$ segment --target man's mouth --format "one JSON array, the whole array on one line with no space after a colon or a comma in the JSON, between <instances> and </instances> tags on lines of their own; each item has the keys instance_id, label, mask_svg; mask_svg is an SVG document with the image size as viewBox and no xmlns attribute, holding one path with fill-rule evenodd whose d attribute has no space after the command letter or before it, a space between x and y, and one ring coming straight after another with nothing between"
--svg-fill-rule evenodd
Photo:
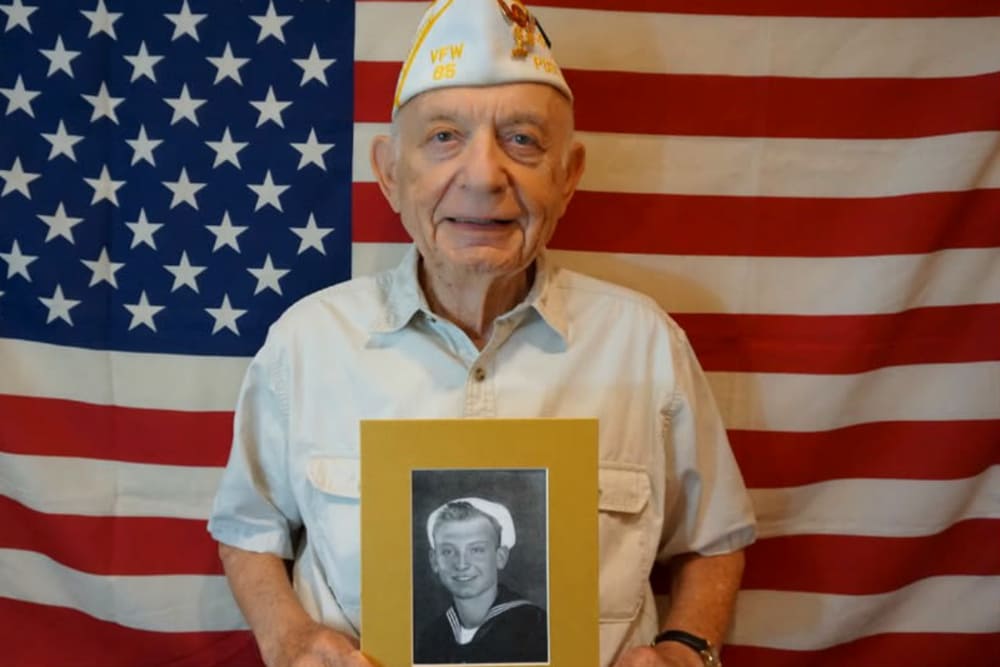
<instances>
[{"instance_id":1,"label":"man's mouth","mask_svg":"<svg viewBox=\"0 0 1000 667\"><path fill-rule=\"evenodd\" d=\"M451 223L477 225L483 226L494 225L505 225L513 222L513 219L492 218L480 217L449 217L444 219Z\"/></svg>"},{"instance_id":2,"label":"man's mouth","mask_svg":"<svg viewBox=\"0 0 1000 667\"><path fill-rule=\"evenodd\" d=\"M477 577L474 575L462 575L460 576L453 576L452 579L460 583L466 583L472 581Z\"/></svg>"}]
</instances>

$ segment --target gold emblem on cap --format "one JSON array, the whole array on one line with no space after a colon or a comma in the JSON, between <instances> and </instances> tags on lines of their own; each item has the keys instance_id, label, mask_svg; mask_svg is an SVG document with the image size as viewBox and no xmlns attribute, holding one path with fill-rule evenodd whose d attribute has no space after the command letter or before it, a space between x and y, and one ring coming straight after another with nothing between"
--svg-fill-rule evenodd
<instances>
[{"instance_id":1,"label":"gold emblem on cap","mask_svg":"<svg viewBox=\"0 0 1000 667\"><path fill-rule=\"evenodd\" d=\"M515 44L511 52L513 57L518 58L526 57L534 42L535 36L535 23L531 15L521 0L511 0L510 4L502 0L497 1L508 23L512 24L513 33Z\"/></svg>"}]
</instances>

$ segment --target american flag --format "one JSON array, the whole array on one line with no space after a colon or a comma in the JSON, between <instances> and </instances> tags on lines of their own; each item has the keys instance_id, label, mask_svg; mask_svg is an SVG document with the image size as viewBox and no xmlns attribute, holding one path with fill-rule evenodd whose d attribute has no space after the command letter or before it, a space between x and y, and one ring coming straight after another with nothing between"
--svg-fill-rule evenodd
<instances>
[{"instance_id":1,"label":"american flag","mask_svg":"<svg viewBox=\"0 0 1000 667\"><path fill-rule=\"evenodd\" d=\"M577 97L577 128L588 148L589 170L552 244L564 264L650 292L686 328L713 385L760 520L724 659L736 667L952 666L1000 656L1000 63L1000 4L983 0L546 0L533 3ZM293 300L321 286L393 264L406 238L375 187L367 162L368 140L387 126L393 83L425 2L250 0L239 3L0 0L0 364L0 610L5 666L253 665L258 661L203 525L229 443L231 411L242 372L272 320Z\"/></svg>"}]
</instances>

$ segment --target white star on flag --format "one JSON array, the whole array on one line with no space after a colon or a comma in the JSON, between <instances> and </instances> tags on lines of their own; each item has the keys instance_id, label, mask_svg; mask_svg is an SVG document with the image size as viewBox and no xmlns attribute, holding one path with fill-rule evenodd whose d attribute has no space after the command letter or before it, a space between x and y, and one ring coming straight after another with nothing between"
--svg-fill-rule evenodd
<instances>
[{"instance_id":1,"label":"white star on flag","mask_svg":"<svg viewBox=\"0 0 1000 667\"><path fill-rule=\"evenodd\" d=\"M134 151L130 165L135 165L138 161L143 160L156 167L153 152L163 141L151 139L147 136L143 125L141 123L138 136L134 139L126 139L126 141Z\"/></svg>"},{"instance_id":2,"label":"white star on flag","mask_svg":"<svg viewBox=\"0 0 1000 667\"><path fill-rule=\"evenodd\" d=\"M228 329L239 336L239 332L236 320L247 312L245 309L235 309L231 307L228 294L224 294L223 301L219 308L207 308L205 309L215 320L212 332L213 335L224 328Z\"/></svg>"},{"instance_id":3,"label":"white star on flag","mask_svg":"<svg viewBox=\"0 0 1000 667\"><path fill-rule=\"evenodd\" d=\"M51 160L60 155L65 155L75 162L76 158L73 146L83 140L83 135L74 135L67 133L64 122L60 120L55 134L46 133L42 133L42 137L46 139L51 145L50 153L47 160Z\"/></svg>"},{"instance_id":4,"label":"white star on flag","mask_svg":"<svg viewBox=\"0 0 1000 667\"><path fill-rule=\"evenodd\" d=\"M171 190L173 194L170 209L173 209L181 203L187 203L196 210L198 209L196 198L196 193L201 189L205 187L206 183L191 182L186 173L186 168L182 168L178 180L174 182L163 181L164 186Z\"/></svg>"},{"instance_id":5,"label":"white star on flag","mask_svg":"<svg viewBox=\"0 0 1000 667\"><path fill-rule=\"evenodd\" d=\"M297 254L302 254L306 249L313 248L317 250L324 255L326 254L323 239L335 230L332 228L321 228L317 226L314 215L310 214L306 226L297 228L292 226L290 230L300 238L300 242Z\"/></svg>"},{"instance_id":6,"label":"white star on flag","mask_svg":"<svg viewBox=\"0 0 1000 667\"><path fill-rule=\"evenodd\" d=\"M140 295L138 303L134 304L122 304L131 313L132 317L129 327L130 331L141 325L145 325L155 332L156 328L153 317L163 310L164 306L151 305L148 300L144 289Z\"/></svg>"},{"instance_id":7,"label":"white star on flag","mask_svg":"<svg viewBox=\"0 0 1000 667\"><path fill-rule=\"evenodd\" d=\"M40 49L40 52L50 61L47 76L48 78L58 71L63 71L73 79L74 73L72 69L71 61L80 55L81 51L74 51L65 49L61 36L59 36L53 49Z\"/></svg>"},{"instance_id":8,"label":"white star on flag","mask_svg":"<svg viewBox=\"0 0 1000 667\"><path fill-rule=\"evenodd\" d=\"M24 86L22 77L19 73L15 83L14 88L0 88L0 93L7 97L8 101L7 107L5 115L11 115L14 111L21 110L33 118L34 112L31 106L31 101L36 97L41 94L40 91L27 90Z\"/></svg>"},{"instance_id":9,"label":"white star on flag","mask_svg":"<svg viewBox=\"0 0 1000 667\"><path fill-rule=\"evenodd\" d=\"M171 292L175 291L183 286L190 287L194 292L199 293L199 288L197 284L197 276L207 269L205 266L197 266L190 264L186 251L183 251L179 263L175 265L165 265L165 268L174 276L174 280Z\"/></svg>"},{"instance_id":10,"label":"white star on flag","mask_svg":"<svg viewBox=\"0 0 1000 667\"><path fill-rule=\"evenodd\" d=\"M102 200L109 200L115 207L119 206L116 193L125 183L125 181L116 181L111 178L106 164L102 169L99 178L94 179L88 178L84 178L88 185L95 189L91 203L92 205Z\"/></svg>"},{"instance_id":11,"label":"white star on flag","mask_svg":"<svg viewBox=\"0 0 1000 667\"><path fill-rule=\"evenodd\" d=\"M61 286L57 284L51 298L39 297L39 300L45 305L48 310L46 325L58 318L63 320L73 327L73 323L69 311L80 303L80 300L68 299L64 297Z\"/></svg>"},{"instance_id":12,"label":"white star on flag","mask_svg":"<svg viewBox=\"0 0 1000 667\"><path fill-rule=\"evenodd\" d=\"M215 242L212 250L215 252L224 246L228 246L240 253L240 249L237 237L249 228L246 226L238 226L232 225L228 211L226 211L220 225L206 225L207 229L212 232L215 237Z\"/></svg>"},{"instance_id":13,"label":"white star on flag","mask_svg":"<svg viewBox=\"0 0 1000 667\"><path fill-rule=\"evenodd\" d=\"M103 0L98 0L97 6L94 11L80 10L91 23L88 38L92 37L101 32L108 34L113 39L117 39L114 29L114 24L121 16L122 12L108 12L106 8Z\"/></svg>"},{"instance_id":14,"label":"white star on flag","mask_svg":"<svg viewBox=\"0 0 1000 667\"><path fill-rule=\"evenodd\" d=\"M72 228L83 221L83 218L69 217L66 213L64 204L60 202L54 214L50 216L38 214L38 218L42 220L49 228L44 242L48 242L58 237L62 237L75 244L75 240L72 232Z\"/></svg>"},{"instance_id":15,"label":"white star on flag","mask_svg":"<svg viewBox=\"0 0 1000 667\"><path fill-rule=\"evenodd\" d=\"M125 224L133 234L130 249L135 247L143 243L156 250L156 245L153 236L163 225L162 223L152 223L148 221L144 209L141 207L137 222L126 222Z\"/></svg>"},{"instance_id":16,"label":"white star on flag","mask_svg":"<svg viewBox=\"0 0 1000 667\"><path fill-rule=\"evenodd\" d=\"M164 16L174 24L174 31L170 41L175 41L180 37L184 35L188 35L196 41L200 41L197 31L197 26L208 14L194 14L190 12L187 0L183 0L181 12L176 14L165 13Z\"/></svg>"},{"instance_id":17,"label":"white star on flag","mask_svg":"<svg viewBox=\"0 0 1000 667\"><path fill-rule=\"evenodd\" d=\"M309 57L304 59L293 59L294 63L303 69L303 73L300 86L304 86L308 81L313 80L320 81L324 86L328 85L326 77L325 70L332 64L336 62L336 59L324 59L319 57L317 46L313 43Z\"/></svg>"},{"instance_id":18,"label":"white star on flag","mask_svg":"<svg viewBox=\"0 0 1000 667\"><path fill-rule=\"evenodd\" d=\"M16 27L21 27L29 33L32 32L29 20L31 14L37 11L38 7L23 5L21 0L13 0L11 5L0 6L0 10L8 16L4 33L12 30Z\"/></svg>"},{"instance_id":19,"label":"white star on flag","mask_svg":"<svg viewBox=\"0 0 1000 667\"><path fill-rule=\"evenodd\" d=\"M236 142L232 140L228 126L224 130L222 138L217 142L209 141L204 142L217 154L213 163L213 169L225 162L229 162L241 170L241 166L237 153L247 146L249 142Z\"/></svg>"},{"instance_id":20,"label":"white star on flag","mask_svg":"<svg viewBox=\"0 0 1000 667\"><path fill-rule=\"evenodd\" d=\"M128 55L122 56L134 67L129 82L133 82L141 76L145 76L152 81L156 82L155 74L152 68L164 57L149 54L146 47L145 41L141 41L139 51L134 55Z\"/></svg>"},{"instance_id":21,"label":"white star on flag","mask_svg":"<svg viewBox=\"0 0 1000 667\"><path fill-rule=\"evenodd\" d=\"M261 43L266 37L273 36L284 44L283 26L293 18L289 15L277 15L274 6L273 1L270 1L265 15L260 15L250 16L251 19L260 26L257 43Z\"/></svg>"},{"instance_id":22,"label":"white star on flag","mask_svg":"<svg viewBox=\"0 0 1000 667\"><path fill-rule=\"evenodd\" d=\"M16 190L21 193L30 200L31 196L29 188L30 183L40 177L40 173L27 172L23 170L19 158L15 158L14 162L10 170L6 170L0 169L0 178L4 179L5 184L0 196L3 197Z\"/></svg>"},{"instance_id":23,"label":"white star on flag","mask_svg":"<svg viewBox=\"0 0 1000 667\"><path fill-rule=\"evenodd\" d=\"M102 282L106 282L116 289L118 286L115 274L124 266L125 263L111 262L106 247L101 249L99 256L96 260L80 260L92 273L88 287L94 286Z\"/></svg>"},{"instance_id":24,"label":"white star on flag","mask_svg":"<svg viewBox=\"0 0 1000 667\"><path fill-rule=\"evenodd\" d=\"M187 119L196 126L199 126L196 114L196 110L204 104L207 100L191 98L188 92L187 84L183 84L180 97L176 98L165 98L164 101L172 107L174 111L171 121L171 125L176 124L179 120L183 118Z\"/></svg>"},{"instance_id":25,"label":"white star on flag","mask_svg":"<svg viewBox=\"0 0 1000 667\"><path fill-rule=\"evenodd\" d=\"M229 42L227 42L223 54L218 57L207 57L208 61L217 68L215 79L213 85L218 83L226 78L230 78L239 84L242 85L239 69L247 63L251 59L247 58L238 58L233 55Z\"/></svg>"},{"instance_id":26,"label":"white star on flag","mask_svg":"<svg viewBox=\"0 0 1000 667\"><path fill-rule=\"evenodd\" d=\"M32 281L27 267L32 263L37 260L38 256L22 254L16 239L12 243L12 250L8 253L0 253L0 258L7 263L7 279L11 278L15 275L20 275L30 282Z\"/></svg>"},{"instance_id":27,"label":"white star on flag","mask_svg":"<svg viewBox=\"0 0 1000 667\"><path fill-rule=\"evenodd\" d=\"M333 147L333 143L328 144L318 142L314 128L311 128L309 135L305 143L291 143L291 146L301 154L297 169L300 170L305 166L309 164L315 164L325 171L326 166L322 156Z\"/></svg>"},{"instance_id":28,"label":"white star on flag","mask_svg":"<svg viewBox=\"0 0 1000 667\"><path fill-rule=\"evenodd\" d=\"M248 272L252 274L257 280L257 284L254 293L255 295L267 288L281 295L280 279L290 272L288 269L278 269L274 267L269 253L267 254L263 266L259 268L247 268Z\"/></svg>"},{"instance_id":29,"label":"white star on flag","mask_svg":"<svg viewBox=\"0 0 1000 667\"><path fill-rule=\"evenodd\" d=\"M106 84L102 81L99 91L97 95L81 95L93 106L93 110L90 121L93 122L102 117L107 117L112 120L115 124L119 123L115 110L126 98L116 98L110 97Z\"/></svg>"},{"instance_id":30,"label":"white star on flag","mask_svg":"<svg viewBox=\"0 0 1000 667\"><path fill-rule=\"evenodd\" d=\"M260 101L250 101L250 104L258 110L259 114L256 127L259 127L269 120L274 122L281 127L284 127L281 113L293 103L277 100L272 87L270 85L265 99Z\"/></svg>"},{"instance_id":31,"label":"white star on flag","mask_svg":"<svg viewBox=\"0 0 1000 667\"><path fill-rule=\"evenodd\" d=\"M282 212L280 201L280 195L291 186L284 185L276 185L272 179L270 170L267 170L263 183L257 185L251 184L247 186L256 193L258 197L254 210L257 211L266 205L270 205Z\"/></svg>"}]
</instances>

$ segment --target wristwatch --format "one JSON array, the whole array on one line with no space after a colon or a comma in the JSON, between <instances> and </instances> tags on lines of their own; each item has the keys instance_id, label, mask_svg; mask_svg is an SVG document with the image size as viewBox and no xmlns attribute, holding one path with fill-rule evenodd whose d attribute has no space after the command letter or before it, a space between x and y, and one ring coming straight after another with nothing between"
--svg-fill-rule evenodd
<instances>
[{"instance_id":1,"label":"wristwatch","mask_svg":"<svg viewBox=\"0 0 1000 667\"><path fill-rule=\"evenodd\" d=\"M709 640L695 635L682 630L665 630L657 635L651 644L653 646L666 641L678 642L687 646L698 653L705 667L723 667L717 650Z\"/></svg>"}]
</instances>

